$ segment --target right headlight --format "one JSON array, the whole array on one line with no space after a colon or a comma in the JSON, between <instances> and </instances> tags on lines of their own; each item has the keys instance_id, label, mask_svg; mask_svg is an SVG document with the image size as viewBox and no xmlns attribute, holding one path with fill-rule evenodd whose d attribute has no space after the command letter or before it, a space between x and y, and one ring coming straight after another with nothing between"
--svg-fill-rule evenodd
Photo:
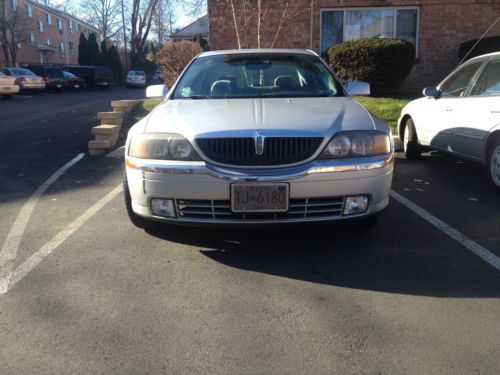
<instances>
[{"instance_id":1,"label":"right headlight","mask_svg":"<svg viewBox=\"0 0 500 375\"><path fill-rule=\"evenodd\" d=\"M343 158L354 157L371 156L391 153L391 143L389 135L383 132L377 131L347 131L338 133L331 139L319 157L322 158Z\"/></svg>"},{"instance_id":2,"label":"right headlight","mask_svg":"<svg viewBox=\"0 0 500 375\"><path fill-rule=\"evenodd\" d=\"M200 161L201 159L188 140L180 135L168 133L150 133L148 134L141 134L132 138L129 147L128 155L132 157L146 159L167 160Z\"/></svg>"}]
</instances>

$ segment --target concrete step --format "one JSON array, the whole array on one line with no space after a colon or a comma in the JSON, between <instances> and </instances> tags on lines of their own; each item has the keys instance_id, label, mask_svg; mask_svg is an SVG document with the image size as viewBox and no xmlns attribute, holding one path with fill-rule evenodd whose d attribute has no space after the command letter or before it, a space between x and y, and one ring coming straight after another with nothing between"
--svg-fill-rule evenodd
<instances>
[{"instance_id":1,"label":"concrete step","mask_svg":"<svg viewBox=\"0 0 500 375\"><path fill-rule=\"evenodd\" d=\"M111 101L111 102L112 107L115 103L125 103L129 106L131 107L144 102L144 99L135 99L133 100L121 100Z\"/></svg>"},{"instance_id":2,"label":"concrete step","mask_svg":"<svg viewBox=\"0 0 500 375\"><path fill-rule=\"evenodd\" d=\"M92 130L92 134L99 135L111 135L118 134L120 130L120 125L102 124L101 125L93 127Z\"/></svg>"},{"instance_id":3,"label":"concrete step","mask_svg":"<svg viewBox=\"0 0 500 375\"><path fill-rule=\"evenodd\" d=\"M98 112L97 114L97 118L101 120L104 124L108 124L115 125L121 124L125 116L126 115L122 112Z\"/></svg>"},{"instance_id":4,"label":"concrete step","mask_svg":"<svg viewBox=\"0 0 500 375\"><path fill-rule=\"evenodd\" d=\"M116 133L112 134L96 134L95 138L97 142L98 141L107 141L109 142L111 147L115 145L116 144L119 137L119 133Z\"/></svg>"},{"instance_id":5,"label":"concrete step","mask_svg":"<svg viewBox=\"0 0 500 375\"><path fill-rule=\"evenodd\" d=\"M88 142L88 148L91 149L107 149L111 147L111 145L109 141L105 140L92 140Z\"/></svg>"},{"instance_id":6,"label":"concrete step","mask_svg":"<svg viewBox=\"0 0 500 375\"><path fill-rule=\"evenodd\" d=\"M129 104L125 103L121 103L120 101L113 101L111 105L113 109L114 112L122 112L126 113L130 112L132 108Z\"/></svg>"}]
</instances>

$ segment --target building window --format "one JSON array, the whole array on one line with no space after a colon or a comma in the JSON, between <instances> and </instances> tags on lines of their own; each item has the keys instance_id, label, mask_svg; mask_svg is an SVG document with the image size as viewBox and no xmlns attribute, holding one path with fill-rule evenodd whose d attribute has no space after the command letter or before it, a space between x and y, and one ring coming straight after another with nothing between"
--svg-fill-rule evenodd
<instances>
[{"instance_id":1,"label":"building window","mask_svg":"<svg viewBox=\"0 0 500 375\"><path fill-rule=\"evenodd\" d=\"M31 32L29 34L29 42L31 45L35 45L36 40L35 39L35 34Z\"/></svg>"},{"instance_id":2,"label":"building window","mask_svg":"<svg viewBox=\"0 0 500 375\"><path fill-rule=\"evenodd\" d=\"M25 5L25 12L26 16L31 17L33 16L32 9L32 5L27 3Z\"/></svg>"},{"instance_id":3,"label":"building window","mask_svg":"<svg viewBox=\"0 0 500 375\"><path fill-rule=\"evenodd\" d=\"M39 20L37 20L38 31L42 33L44 32L44 25L43 21Z\"/></svg>"},{"instance_id":4,"label":"building window","mask_svg":"<svg viewBox=\"0 0 500 375\"><path fill-rule=\"evenodd\" d=\"M51 15L47 13L46 16L46 22L48 25L52 25L52 20Z\"/></svg>"},{"instance_id":5,"label":"building window","mask_svg":"<svg viewBox=\"0 0 500 375\"><path fill-rule=\"evenodd\" d=\"M17 0L10 0L9 2L10 8L11 10L16 11L17 9Z\"/></svg>"},{"instance_id":6,"label":"building window","mask_svg":"<svg viewBox=\"0 0 500 375\"><path fill-rule=\"evenodd\" d=\"M47 39L47 45L49 46L53 46L54 44L53 40L51 39Z\"/></svg>"},{"instance_id":7,"label":"building window","mask_svg":"<svg viewBox=\"0 0 500 375\"><path fill-rule=\"evenodd\" d=\"M68 19L68 26L70 30L71 30L73 26L72 25L72 20L70 19Z\"/></svg>"},{"instance_id":8,"label":"building window","mask_svg":"<svg viewBox=\"0 0 500 375\"><path fill-rule=\"evenodd\" d=\"M418 8L369 8L355 9L321 10L321 35L320 46L322 55L326 54L329 48L333 45L349 40L364 38L392 38L403 39L413 43L418 51Z\"/></svg>"},{"instance_id":9,"label":"building window","mask_svg":"<svg viewBox=\"0 0 500 375\"><path fill-rule=\"evenodd\" d=\"M20 31L14 31L14 42L19 43L21 42L22 36Z\"/></svg>"},{"instance_id":10,"label":"building window","mask_svg":"<svg viewBox=\"0 0 500 375\"><path fill-rule=\"evenodd\" d=\"M57 18L56 21L58 29L62 30L63 26L62 25L62 20L59 18Z\"/></svg>"},{"instance_id":11,"label":"building window","mask_svg":"<svg viewBox=\"0 0 500 375\"><path fill-rule=\"evenodd\" d=\"M76 26L75 27L77 32L80 32L80 24L76 23Z\"/></svg>"},{"instance_id":12,"label":"building window","mask_svg":"<svg viewBox=\"0 0 500 375\"><path fill-rule=\"evenodd\" d=\"M60 53L64 53L64 43L60 42L62 43L59 43L59 51Z\"/></svg>"},{"instance_id":13,"label":"building window","mask_svg":"<svg viewBox=\"0 0 500 375\"><path fill-rule=\"evenodd\" d=\"M73 42L69 42L69 48L70 50L74 50L74 43Z\"/></svg>"}]
</instances>

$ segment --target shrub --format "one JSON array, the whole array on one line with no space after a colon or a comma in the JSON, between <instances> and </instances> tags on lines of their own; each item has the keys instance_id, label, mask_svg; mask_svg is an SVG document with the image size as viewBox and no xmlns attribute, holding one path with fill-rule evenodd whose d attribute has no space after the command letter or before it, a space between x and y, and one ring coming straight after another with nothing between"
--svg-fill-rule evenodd
<instances>
[{"instance_id":1,"label":"shrub","mask_svg":"<svg viewBox=\"0 0 500 375\"><path fill-rule=\"evenodd\" d=\"M468 60L474 57L489 53L496 52L500 52L500 36L494 36L492 37L483 38L474 48L467 57ZM461 61L465 56L471 49L476 43L479 39L473 39L475 40L470 40L463 43L459 46L458 55Z\"/></svg>"},{"instance_id":2,"label":"shrub","mask_svg":"<svg viewBox=\"0 0 500 375\"><path fill-rule=\"evenodd\" d=\"M165 46L158 52L156 59L157 64L161 67L165 83L170 87L172 86L182 71L193 58L200 53L204 51L202 49L198 44L184 40L183 42L172 43Z\"/></svg>"},{"instance_id":3,"label":"shrub","mask_svg":"<svg viewBox=\"0 0 500 375\"><path fill-rule=\"evenodd\" d=\"M398 88L404 81L410 72L415 62L415 48L411 42L401 40L383 38L381 39L360 39L348 41L332 46L328 52L328 60L331 67L339 76L345 82L353 80L364 81L370 83L372 92L375 93L381 93Z\"/></svg>"}]
</instances>

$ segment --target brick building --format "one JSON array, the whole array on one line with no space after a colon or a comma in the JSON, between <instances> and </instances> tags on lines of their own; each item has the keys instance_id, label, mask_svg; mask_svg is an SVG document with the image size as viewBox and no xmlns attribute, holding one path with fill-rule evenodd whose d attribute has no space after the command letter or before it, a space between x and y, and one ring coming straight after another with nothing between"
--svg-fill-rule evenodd
<instances>
[{"instance_id":1,"label":"brick building","mask_svg":"<svg viewBox=\"0 0 500 375\"><path fill-rule=\"evenodd\" d=\"M80 33L84 32L87 36L92 32L96 33L98 40L100 40L99 33L97 29L73 16L33 0L5 0L5 7L2 11L3 17L11 23L16 16L14 38L17 44L17 51L16 66L23 66L34 64L48 64L61 65L78 64L78 46ZM0 47L0 66L6 65L6 59L3 51Z\"/></svg>"},{"instance_id":2,"label":"brick building","mask_svg":"<svg viewBox=\"0 0 500 375\"><path fill-rule=\"evenodd\" d=\"M261 47L309 48L323 55L331 45L347 40L366 37L387 37L405 39L415 44L417 51L417 62L410 76L405 84L403 89L419 89L427 85L436 84L458 64L458 46L464 41L480 37L500 14L500 0L290 0L288 9L284 14L284 2L269 0L262 0L263 7ZM238 48L234 19L229 0L208 0L209 32L209 43L212 49ZM245 0L233 0L240 39L242 48L257 47L256 16L254 9L246 8L246 15L242 5ZM285 21L282 29L276 38L282 14L295 15ZM500 36L500 28L496 27L492 34Z\"/></svg>"}]
</instances>

